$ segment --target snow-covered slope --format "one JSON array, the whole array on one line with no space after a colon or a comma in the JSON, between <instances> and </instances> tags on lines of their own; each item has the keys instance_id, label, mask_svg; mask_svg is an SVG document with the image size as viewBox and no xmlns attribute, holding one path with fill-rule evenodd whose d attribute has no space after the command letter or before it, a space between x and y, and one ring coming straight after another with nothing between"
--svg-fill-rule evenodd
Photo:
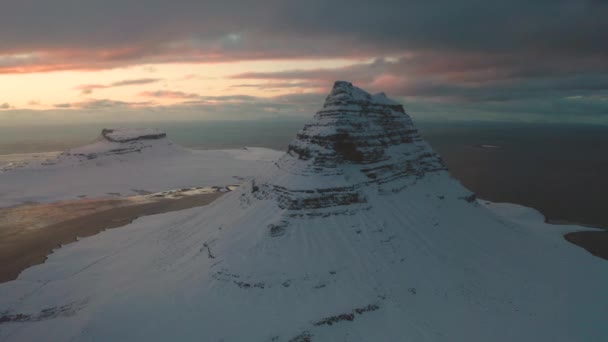
<instances>
[{"instance_id":1,"label":"snow-covered slope","mask_svg":"<svg viewBox=\"0 0 608 342\"><path fill-rule=\"evenodd\" d=\"M49 159L34 161L27 165L0 173L0 207L33 201L38 202L51 202L59 200L72 199L85 195L89 197L108 196L109 193L126 195L135 194L144 191L154 192L183 187L225 185L238 183L240 178L257 175L282 154L280 152L259 148L249 148L237 150L197 151L187 149L176 144L167 138L166 134L152 129L104 129L98 139L91 144L69 150Z\"/></svg>"},{"instance_id":2,"label":"snow-covered slope","mask_svg":"<svg viewBox=\"0 0 608 342\"><path fill-rule=\"evenodd\" d=\"M400 106L380 95L372 96L346 82L336 83L323 108L297 137L272 170L206 207L139 219L127 227L106 232L60 249L45 264L25 270L16 281L0 285L0 306L5 308L0 340L47 340L314 341L605 341L608 335L605 318L608 313L608 263L563 240L563 230L584 228L546 225L541 214L521 206L481 202L452 178L432 149L420 137L411 121Z\"/></svg>"}]
</instances>

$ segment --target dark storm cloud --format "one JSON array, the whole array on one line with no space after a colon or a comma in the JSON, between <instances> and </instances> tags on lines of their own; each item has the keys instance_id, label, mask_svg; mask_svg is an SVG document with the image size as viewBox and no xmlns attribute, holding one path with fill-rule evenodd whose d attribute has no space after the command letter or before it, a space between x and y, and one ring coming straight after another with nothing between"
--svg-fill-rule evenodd
<instances>
[{"instance_id":1,"label":"dark storm cloud","mask_svg":"<svg viewBox=\"0 0 608 342\"><path fill-rule=\"evenodd\" d=\"M335 79L347 79L374 91L384 90L394 95L424 100L463 103L479 102L501 111L511 105L514 111L526 112L525 107L542 111L543 107L535 100L561 105L550 111L579 113L582 109L606 117L605 102L598 100L607 96L608 54L608 0L518 0L506 1L464 0L460 1L396 0L373 1L363 0L324 0L290 1L280 0L238 1L160 0L48 1L24 0L6 2L0 14L0 73L20 73L62 70L93 70L148 63L191 62L197 63L288 58L344 57L359 60L378 58L372 63L360 63L344 68L312 70L295 70L278 73L253 72L233 76L243 79L242 88L255 87L272 91L274 86L288 87L295 84L322 93ZM200 103L225 100L202 98L195 94L158 93L156 97L178 97ZM98 88L112 86L91 84L81 90L89 93ZM575 101L563 100L579 95L586 100Z\"/></svg>"},{"instance_id":2,"label":"dark storm cloud","mask_svg":"<svg viewBox=\"0 0 608 342\"><path fill-rule=\"evenodd\" d=\"M332 1L321 0L297 1L261 0L252 5L249 1L206 2L195 0L168 1L154 0L144 2L132 0L76 1L70 0L41 1L28 0L5 3L0 16L0 54L11 55L40 51L38 55L0 58L0 65L15 71L15 65L36 65L48 60L68 60L75 66L102 67L133 63L139 60L221 60L281 57L377 55L406 51L485 52L534 53L548 57L558 54L570 56L607 56L608 44L604 43L608 37L608 5L606 1L576 0L550 1L546 0L497 2L476 0L454 1L387 1L371 2L366 0Z\"/></svg>"},{"instance_id":3,"label":"dark storm cloud","mask_svg":"<svg viewBox=\"0 0 608 342\"><path fill-rule=\"evenodd\" d=\"M579 92L588 93L600 93L608 91L608 60L578 65L570 65L564 60L557 60L540 63L518 64L512 61L519 56L504 56L485 54L485 59L473 56L469 59L458 56L436 56L426 53L393 60L377 59L370 63L355 64L341 68L304 70L291 70L276 72L251 72L233 75L235 79L263 80L269 82L279 82L287 80L305 80L308 84L321 85L329 85L333 80L342 79L351 80L361 87L375 91L385 91L394 96L411 96L433 98L450 98L454 100L479 101L503 101L534 97L567 97Z\"/></svg>"}]
</instances>

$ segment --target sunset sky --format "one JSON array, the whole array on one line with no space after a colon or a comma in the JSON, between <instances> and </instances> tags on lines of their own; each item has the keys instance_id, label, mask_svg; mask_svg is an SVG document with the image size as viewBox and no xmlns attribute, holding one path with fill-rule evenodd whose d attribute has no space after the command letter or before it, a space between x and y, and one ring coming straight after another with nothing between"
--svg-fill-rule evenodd
<instances>
[{"instance_id":1,"label":"sunset sky","mask_svg":"<svg viewBox=\"0 0 608 342\"><path fill-rule=\"evenodd\" d=\"M608 123L608 2L600 0L526 1L359 1L284 1L116 0L94 1L64 0L21 0L3 4L0 13L0 125L38 124L93 121L192 120L239 120L263 118L311 116L321 105L324 96L336 79L346 79L369 91L382 91L401 101L414 118L434 120L497 120Z\"/></svg>"}]
</instances>

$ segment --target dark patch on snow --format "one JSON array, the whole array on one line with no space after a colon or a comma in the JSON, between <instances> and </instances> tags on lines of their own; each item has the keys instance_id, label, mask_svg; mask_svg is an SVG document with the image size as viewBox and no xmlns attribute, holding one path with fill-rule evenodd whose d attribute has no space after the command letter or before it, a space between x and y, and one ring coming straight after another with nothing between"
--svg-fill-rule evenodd
<instances>
[{"instance_id":1,"label":"dark patch on snow","mask_svg":"<svg viewBox=\"0 0 608 342\"><path fill-rule=\"evenodd\" d=\"M288 226L289 222L287 221L282 221L277 224L272 224L268 225L269 230L271 238L272 237L276 237L284 235L286 231L286 227Z\"/></svg>"},{"instance_id":2,"label":"dark patch on snow","mask_svg":"<svg viewBox=\"0 0 608 342\"><path fill-rule=\"evenodd\" d=\"M235 284L241 288L245 289L256 288L264 289L265 288L265 284L262 282L255 283L251 283L240 281L234 281L234 285Z\"/></svg>"},{"instance_id":3,"label":"dark patch on snow","mask_svg":"<svg viewBox=\"0 0 608 342\"><path fill-rule=\"evenodd\" d=\"M21 314L23 313L12 314L8 311L3 312L0 318L0 324L15 322L23 322L40 321L54 318L59 317L71 316L75 314L77 310L74 306L74 303L63 305L63 306L47 308L42 310L36 314Z\"/></svg>"},{"instance_id":4,"label":"dark patch on snow","mask_svg":"<svg viewBox=\"0 0 608 342\"><path fill-rule=\"evenodd\" d=\"M393 235L391 236L390 236L386 239L381 241L381 243L388 243L397 237Z\"/></svg>"},{"instance_id":5,"label":"dark patch on snow","mask_svg":"<svg viewBox=\"0 0 608 342\"><path fill-rule=\"evenodd\" d=\"M205 242L203 245L203 249L201 249L201 251L206 248L208 256L208 258L213 259L215 259L215 256L212 254L209 244Z\"/></svg>"},{"instance_id":6,"label":"dark patch on snow","mask_svg":"<svg viewBox=\"0 0 608 342\"><path fill-rule=\"evenodd\" d=\"M328 325L330 326L336 323L344 321L353 321L357 315L361 315L367 312L375 311L381 308L375 304L371 304L361 308L357 308L353 310L349 313L345 313L333 316L328 317L314 323L312 324L315 326Z\"/></svg>"},{"instance_id":7,"label":"dark patch on snow","mask_svg":"<svg viewBox=\"0 0 608 342\"><path fill-rule=\"evenodd\" d=\"M475 202L477 198L476 194L473 193L467 196L461 197L459 198L462 199L466 201L466 202L473 203Z\"/></svg>"},{"instance_id":8,"label":"dark patch on snow","mask_svg":"<svg viewBox=\"0 0 608 342\"><path fill-rule=\"evenodd\" d=\"M113 142L118 142L122 143L131 142L142 140L152 140L161 139L166 137L165 133L160 132L153 134L143 134L139 136L131 138L117 139L115 139L110 136L116 130L112 129L102 129L102 136L107 140Z\"/></svg>"},{"instance_id":9,"label":"dark patch on snow","mask_svg":"<svg viewBox=\"0 0 608 342\"><path fill-rule=\"evenodd\" d=\"M312 341L312 337L313 335L309 333L311 332L305 331L300 334L294 337L287 342L310 342Z\"/></svg>"}]
</instances>

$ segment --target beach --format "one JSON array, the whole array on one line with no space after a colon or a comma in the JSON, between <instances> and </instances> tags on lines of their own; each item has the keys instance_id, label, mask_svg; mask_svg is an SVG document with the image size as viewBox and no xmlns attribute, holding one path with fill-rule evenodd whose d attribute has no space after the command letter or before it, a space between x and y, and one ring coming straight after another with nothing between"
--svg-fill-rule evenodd
<instances>
[{"instance_id":1,"label":"beach","mask_svg":"<svg viewBox=\"0 0 608 342\"><path fill-rule=\"evenodd\" d=\"M189 189L139 196L93 199L86 199L45 204L28 204L0 209L0 283L16 279L23 270L31 266L43 263L49 254L55 249L84 237L94 235L106 229L121 227L140 217L207 205L222 195L228 189L212 188Z\"/></svg>"}]
</instances>

